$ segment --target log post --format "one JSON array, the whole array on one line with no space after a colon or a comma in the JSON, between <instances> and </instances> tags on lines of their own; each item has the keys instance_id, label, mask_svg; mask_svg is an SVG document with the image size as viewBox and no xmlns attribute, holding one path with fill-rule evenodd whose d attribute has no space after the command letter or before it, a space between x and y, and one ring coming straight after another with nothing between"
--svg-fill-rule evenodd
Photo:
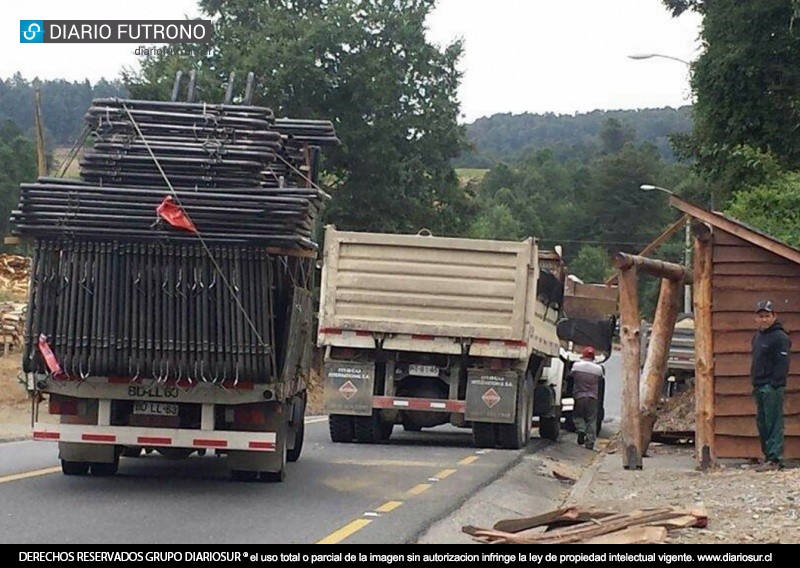
<instances>
[{"instance_id":1,"label":"log post","mask_svg":"<svg viewBox=\"0 0 800 568\"><path fill-rule=\"evenodd\" d=\"M693 271L695 275L694 295L695 353L695 383L696 429L695 437L696 453L700 468L706 470L716 462L716 455L714 449L714 367L712 317L712 281L713 265L712 261L713 243L710 229L702 223L695 223L693 227L695 236L694 243L695 250Z\"/></svg>"},{"instance_id":2,"label":"log post","mask_svg":"<svg viewBox=\"0 0 800 568\"><path fill-rule=\"evenodd\" d=\"M641 378L640 401L642 444L643 453L646 453L651 439L653 427L657 417L657 409L664 383L669 352L680 303L683 281L663 278L662 281L651 334Z\"/></svg>"},{"instance_id":3,"label":"log post","mask_svg":"<svg viewBox=\"0 0 800 568\"><path fill-rule=\"evenodd\" d=\"M623 382L622 387L621 423L623 465L625 469L642 469L642 449L641 424L639 418L639 388L640 322L637 286L637 270L635 266L618 269L619 297L620 301L620 332Z\"/></svg>"}]
</instances>

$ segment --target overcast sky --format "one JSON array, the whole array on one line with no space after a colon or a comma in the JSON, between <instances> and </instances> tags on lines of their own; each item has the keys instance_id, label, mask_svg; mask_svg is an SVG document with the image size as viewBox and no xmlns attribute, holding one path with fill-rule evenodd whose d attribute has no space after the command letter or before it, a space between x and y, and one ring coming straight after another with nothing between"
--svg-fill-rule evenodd
<instances>
[{"instance_id":1,"label":"overcast sky","mask_svg":"<svg viewBox=\"0 0 800 568\"><path fill-rule=\"evenodd\" d=\"M655 53L689 61L698 56L700 18L692 13L673 19L659 0L439 0L428 22L430 40L443 45L459 37L464 39L465 49L460 67L464 74L459 94L462 105L462 122L497 113L542 113L571 114L599 109L623 109L675 107L690 103L687 65L665 57L631 61L629 54ZM110 0L16 0L3 2L5 16L0 22L4 46L0 58L0 77L7 78L18 70L27 78L80 80L118 77L122 65L136 66L133 44L19 44L19 20L96 19L180 19L198 14L195 0L136 0L129 2Z\"/></svg>"}]
</instances>

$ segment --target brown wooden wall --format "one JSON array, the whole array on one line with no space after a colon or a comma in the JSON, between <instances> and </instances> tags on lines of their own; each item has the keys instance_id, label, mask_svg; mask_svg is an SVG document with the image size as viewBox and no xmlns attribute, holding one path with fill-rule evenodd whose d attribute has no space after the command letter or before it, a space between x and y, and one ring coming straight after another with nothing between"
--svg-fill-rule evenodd
<instances>
[{"instance_id":1,"label":"brown wooden wall","mask_svg":"<svg viewBox=\"0 0 800 568\"><path fill-rule=\"evenodd\" d=\"M722 458L756 458L762 456L755 420L755 406L749 374L751 355L751 340L756 330L753 311L757 300L772 299L780 321L789 333L792 340L792 355L784 408L785 416L785 458L800 458L800 266L717 228L714 233L712 291L712 320L715 372L714 397L714 442L716 456Z\"/></svg>"}]
</instances>

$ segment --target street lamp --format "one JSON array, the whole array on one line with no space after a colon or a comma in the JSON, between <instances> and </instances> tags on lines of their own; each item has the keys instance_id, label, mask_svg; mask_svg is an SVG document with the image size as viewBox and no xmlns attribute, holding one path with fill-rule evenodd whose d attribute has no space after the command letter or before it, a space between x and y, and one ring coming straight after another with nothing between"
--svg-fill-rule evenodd
<instances>
[{"instance_id":1,"label":"street lamp","mask_svg":"<svg viewBox=\"0 0 800 568\"><path fill-rule=\"evenodd\" d=\"M691 253L690 220L689 222L688 218L685 224L684 261L685 268L690 271ZM691 296L691 287L689 284L685 284L684 289L684 312L688 313L692 313ZM674 192L665 188L648 184L642 184L639 188L643 191L660 191L674 196Z\"/></svg>"},{"instance_id":2,"label":"street lamp","mask_svg":"<svg viewBox=\"0 0 800 568\"><path fill-rule=\"evenodd\" d=\"M691 63L683 59L676 57L668 55L653 53L647 53L645 54L633 54L628 56L630 59L639 60L654 58L664 58L673 60L684 64L691 67Z\"/></svg>"}]
</instances>

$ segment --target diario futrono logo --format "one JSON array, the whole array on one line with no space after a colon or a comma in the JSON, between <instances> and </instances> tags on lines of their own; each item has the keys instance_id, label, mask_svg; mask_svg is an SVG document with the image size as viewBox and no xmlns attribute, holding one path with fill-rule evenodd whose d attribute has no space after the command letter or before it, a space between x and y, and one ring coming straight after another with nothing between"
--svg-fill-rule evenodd
<instances>
[{"instance_id":1,"label":"diario futrono logo","mask_svg":"<svg viewBox=\"0 0 800 568\"><path fill-rule=\"evenodd\" d=\"M42 43L44 40L44 35L45 29L43 20L20 20L20 43Z\"/></svg>"}]
</instances>

